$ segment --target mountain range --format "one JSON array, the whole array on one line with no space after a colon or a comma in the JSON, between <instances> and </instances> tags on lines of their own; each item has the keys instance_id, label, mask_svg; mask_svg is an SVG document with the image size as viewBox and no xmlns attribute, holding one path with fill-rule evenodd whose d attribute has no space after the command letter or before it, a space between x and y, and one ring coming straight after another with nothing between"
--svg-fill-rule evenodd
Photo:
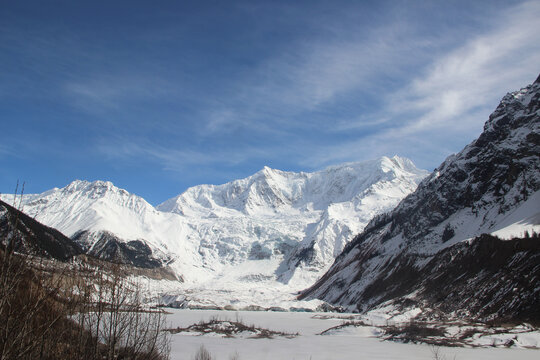
<instances>
[{"instance_id":1,"label":"mountain range","mask_svg":"<svg viewBox=\"0 0 540 360\"><path fill-rule=\"evenodd\" d=\"M118 262L149 270L164 269L165 277L154 276L149 286L161 294L161 302L175 306L244 309L321 309L329 306L350 311L382 310L386 312L413 313L421 320L448 318L479 320L538 321L540 316L540 178L540 76L532 85L506 95L488 119L480 136L458 153L450 156L432 173L417 169L410 160L396 156L364 162L338 165L313 173L282 171L265 167L254 175L221 185L198 185L155 207L141 198L106 181L75 181L64 187L15 198L4 194L0 206L0 229L3 239L9 239L8 220L15 217L20 241L14 244L17 250L62 260L83 253L104 260ZM6 203L16 203L28 215L20 214Z\"/></svg>"},{"instance_id":2,"label":"mountain range","mask_svg":"<svg viewBox=\"0 0 540 360\"><path fill-rule=\"evenodd\" d=\"M167 267L175 273L178 281L168 281L156 286L176 302L221 307L228 304L268 306L268 295L294 302L293 293L312 285L341 252L347 243L376 215L390 210L404 197L415 189L417 185L428 173L415 167L410 160L395 156L365 162L343 164L312 173L282 171L266 167L252 176L221 185L202 185L193 187L155 207L139 197L104 181L75 181L64 187L22 197L21 206L25 213L46 225L57 229L75 241L87 254L106 260L117 261L144 268ZM13 199L2 195L6 203ZM281 299L273 305L284 303Z\"/></svg>"}]
</instances>

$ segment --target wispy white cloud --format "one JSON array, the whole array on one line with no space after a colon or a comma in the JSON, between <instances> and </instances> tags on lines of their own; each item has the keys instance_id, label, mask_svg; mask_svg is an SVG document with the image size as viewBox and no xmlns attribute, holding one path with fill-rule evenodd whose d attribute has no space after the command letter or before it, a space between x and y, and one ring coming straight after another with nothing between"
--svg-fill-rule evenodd
<instances>
[{"instance_id":1,"label":"wispy white cloud","mask_svg":"<svg viewBox=\"0 0 540 360\"><path fill-rule=\"evenodd\" d=\"M0 95L21 98L31 97L59 101L91 113L104 112L134 103L162 98L175 98L182 92L181 75L173 78L170 71L164 71L161 65L145 54L136 57L123 47L113 47L87 34L71 31L68 25L60 23L42 28L14 25L10 26L0 23L0 62L7 58L6 63L14 67L5 69L4 80L0 84ZM18 60L15 64L12 59Z\"/></svg>"},{"instance_id":2,"label":"wispy white cloud","mask_svg":"<svg viewBox=\"0 0 540 360\"><path fill-rule=\"evenodd\" d=\"M293 50L264 61L244 78L230 85L228 96L208 100L209 107L204 111L202 132L209 138L246 128L279 140L273 144L248 145L244 143L214 150L197 147L163 147L149 140L126 139L101 142L99 148L101 152L113 158L147 158L160 163L165 170L181 171L195 165L208 166L223 164L230 166L256 160L285 157L305 168L319 168L335 162L372 158L377 156L399 154L409 156L423 166L433 166L477 136L485 120L505 91L516 89L532 81L540 69L540 45L535 34L539 33L540 3L527 2L493 16L484 33L469 34L468 41L450 49L433 48L433 43L448 43L447 39L419 37L410 23L399 23L391 28L377 28L357 36L349 36L339 41L321 40L296 45ZM326 119L318 123L310 123L309 115L344 97L363 96L364 92L381 97L381 108L347 119ZM111 88L107 89L108 82L97 82L90 87L71 88L80 95L105 102L124 96L153 96L161 90L150 87L140 89L126 82L111 80ZM309 128L318 126L336 139L326 145L304 138L291 127ZM381 76L395 77L409 81L393 89L378 83ZM358 139L339 141L339 135L358 132ZM421 66L413 77L405 73L408 66ZM373 129L366 134L366 128Z\"/></svg>"},{"instance_id":3,"label":"wispy white cloud","mask_svg":"<svg viewBox=\"0 0 540 360\"><path fill-rule=\"evenodd\" d=\"M317 169L332 164L348 161L357 161L363 159L370 159L382 156L391 156L396 155L405 156L413 160L419 166L429 170L435 167L449 155L459 150L476 136L469 129L461 127L456 128L451 123L443 126L422 131L405 131L399 127L391 128L373 133L367 136L362 136L357 139L324 146L314 147L298 162L304 167ZM488 120L485 112L478 111L465 115L462 120L471 123L478 123L478 119ZM452 142L452 138L457 139Z\"/></svg>"},{"instance_id":4,"label":"wispy white cloud","mask_svg":"<svg viewBox=\"0 0 540 360\"><path fill-rule=\"evenodd\" d=\"M272 122L274 126L290 126L295 123L305 126L311 126L300 115L315 111L356 91L367 88L375 91L381 86L376 78L381 75L390 77L399 73L416 61L411 55L413 51L418 57L431 42L425 38L408 38L407 34L412 31L409 23L397 22L391 26L381 25L368 30L364 27L342 29L335 37L319 39L299 40L291 44L281 53L262 62L240 79L231 85L227 96L209 110L206 130L217 131L236 126L255 128L261 128L260 118ZM269 128L262 127L263 132Z\"/></svg>"},{"instance_id":5,"label":"wispy white cloud","mask_svg":"<svg viewBox=\"0 0 540 360\"><path fill-rule=\"evenodd\" d=\"M482 32L468 34L464 43L455 45L456 34L442 31L432 34L421 33L412 20L388 17L368 25L350 22L342 26L335 22L321 22L321 26L328 27L325 36L305 36L282 43L279 52L268 58L258 58L254 65L246 67L233 77L216 80L220 89L208 96L206 85L198 87L194 78L183 84L184 69L181 65L173 76L166 70L143 61L132 67L117 59L111 49L102 57L68 37L56 46L51 37L32 34L35 44L20 51L34 52L34 60L43 54L50 56L50 46L58 48L61 54L69 54L66 48L75 46L74 60L59 60L57 71L61 76L61 91L74 106L91 113L128 109L134 104L155 101L144 115L157 111L155 117L163 117L163 130L156 136L139 131L134 135L126 123L124 137L98 140L98 151L111 159L147 159L159 163L164 169L179 171L198 165L227 164L233 166L251 161L285 157L305 167L316 168L340 161L351 161L383 155L407 154L421 163L431 164L476 136L489 113L506 90L516 89L529 82L538 74L540 61L540 43L537 38L540 31L540 2L530 1L490 15ZM376 97L382 108L361 111L355 106L339 115L339 108L365 96ZM195 138L169 146L160 145L159 135L168 140L186 131ZM183 103L167 113L156 102L164 99ZM230 135L229 144L206 148L204 144ZM194 104L195 110L181 115L184 104ZM81 58L87 66L83 71L73 64ZM260 145L244 139L262 138ZM303 135L307 130L317 134L311 138ZM328 135L332 139L321 144L320 139ZM141 116L138 122L154 121ZM38 71L49 71L32 63ZM180 119L191 117L184 125ZM358 139L350 140L357 133Z\"/></svg>"},{"instance_id":6,"label":"wispy white cloud","mask_svg":"<svg viewBox=\"0 0 540 360\"><path fill-rule=\"evenodd\" d=\"M357 140L320 148L304 159L305 165L318 166L333 162L393 153L407 154L425 164L432 164L437 158L441 160L452 151L457 151L467 142L477 136L488 116L505 92L515 90L533 81L540 71L540 43L537 38L540 31L540 2L526 2L508 10L491 19L490 30L479 34L471 34L467 42L435 57L431 63L405 86L385 94L385 104L384 108L357 122L351 121L344 127L337 127L336 131L360 128L371 122L376 124L379 120L386 125L382 129Z\"/></svg>"},{"instance_id":7,"label":"wispy white cloud","mask_svg":"<svg viewBox=\"0 0 540 360\"><path fill-rule=\"evenodd\" d=\"M90 112L109 111L107 110L124 107L128 104L143 101L148 101L165 97L169 98L178 93L178 86L162 78L142 73L144 74L101 74L97 77L86 78L68 81L64 85L64 92L71 100L72 104Z\"/></svg>"},{"instance_id":8,"label":"wispy white cloud","mask_svg":"<svg viewBox=\"0 0 540 360\"><path fill-rule=\"evenodd\" d=\"M537 38L540 31L540 3L535 1L522 4L494 19L493 30L486 34L472 35L470 40L462 46L435 60L425 75L416 79L405 89L396 95L399 100L394 108L395 113L404 110L420 111L424 113L404 130L414 131L437 126L450 120L457 126L468 124L459 118L476 107L487 105L493 106L493 101L507 90L516 89L533 80L540 70L540 43Z\"/></svg>"},{"instance_id":9,"label":"wispy white cloud","mask_svg":"<svg viewBox=\"0 0 540 360\"><path fill-rule=\"evenodd\" d=\"M7 156L5 155L10 155L11 153L11 151L5 146L0 144L0 157Z\"/></svg>"}]
</instances>

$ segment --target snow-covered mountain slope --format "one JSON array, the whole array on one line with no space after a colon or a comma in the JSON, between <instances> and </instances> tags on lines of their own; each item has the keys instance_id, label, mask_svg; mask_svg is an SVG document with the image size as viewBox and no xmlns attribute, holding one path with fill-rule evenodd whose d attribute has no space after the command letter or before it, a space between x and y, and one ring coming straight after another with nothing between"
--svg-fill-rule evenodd
<instances>
[{"instance_id":1,"label":"snow-covered mountain slope","mask_svg":"<svg viewBox=\"0 0 540 360\"><path fill-rule=\"evenodd\" d=\"M143 199L116 187L110 182L100 181L90 182L77 180L60 189L56 188L41 194L24 195L22 203L22 209L25 213L46 225L55 228L78 242L85 251L95 255L93 247L108 234L112 234L117 238L110 237L109 242L124 242L143 239L154 251L153 257L166 262L168 256L161 251L166 248L159 236L145 236L153 233L153 227L160 227L164 217ZM2 195L8 200L8 196Z\"/></svg>"},{"instance_id":2,"label":"snow-covered mountain slope","mask_svg":"<svg viewBox=\"0 0 540 360\"><path fill-rule=\"evenodd\" d=\"M245 299L261 289L276 289L288 294L311 285L329 266L355 233L359 232L372 217L393 208L402 198L414 190L427 173L416 168L409 160L395 156L366 162L345 164L312 173L285 172L266 167L252 176L222 185L204 185L196 186L154 208L143 199L116 187L109 182L98 181L94 182L76 181L61 189L54 189L40 195L25 195L23 203L24 211L43 223L56 228L79 242L88 252L103 258L120 252L120 259L139 259L136 265L149 267L157 263L169 265L184 282L183 289L195 295L209 290L237 289L246 293ZM151 259L142 262L143 243L152 250ZM238 294L231 293L219 299L226 301L236 298ZM118 244L128 242L132 245L127 250ZM268 302L261 297L261 303Z\"/></svg>"},{"instance_id":3,"label":"snow-covered mountain slope","mask_svg":"<svg viewBox=\"0 0 540 360\"><path fill-rule=\"evenodd\" d=\"M526 246L516 240L509 246L492 238L478 237L485 232L507 239L540 231L540 76L532 85L513 93L507 94L486 123L480 137L458 153L448 158L391 212L375 217L347 247L324 276L312 287L304 292L302 297L315 297L356 310L367 310L386 301L418 302L447 312L460 311L485 315L512 316L540 299L540 243L526 239ZM438 295L431 290L451 273L454 279L462 279ZM474 291L482 288L495 287L495 295L489 298ZM492 302L504 299L515 307L494 307ZM514 296L503 296L509 291L523 289L523 279L528 290ZM457 294L462 294L460 301L452 302L448 299ZM477 262L476 272L466 272ZM467 292L462 291L472 284L477 284ZM508 309L508 313L499 313L497 309ZM480 240L491 245L478 246ZM513 268L516 274L508 276ZM479 303L478 298L483 298L485 302Z\"/></svg>"},{"instance_id":4,"label":"snow-covered mountain slope","mask_svg":"<svg viewBox=\"0 0 540 360\"><path fill-rule=\"evenodd\" d=\"M217 253L207 255L218 262L223 255L237 257L227 261L235 264L246 259L270 259L275 254L284 255L286 262L281 265L277 274L282 282L292 282L297 265L301 264L313 274L308 279L298 278L302 283L315 281L321 270L329 266L354 234L361 230L372 217L392 208L406 195L414 190L421 179L428 175L425 171L417 169L411 161L397 156L392 158L385 157L372 161L334 166L319 172L309 173L284 172L266 167L252 176L219 186L209 185L196 186L158 206L159 210L183 215L201 236L201 244L210 249L217 247ZM311 256L307 258L300 253L310 251Z\"/></svg>"}]
</instances>

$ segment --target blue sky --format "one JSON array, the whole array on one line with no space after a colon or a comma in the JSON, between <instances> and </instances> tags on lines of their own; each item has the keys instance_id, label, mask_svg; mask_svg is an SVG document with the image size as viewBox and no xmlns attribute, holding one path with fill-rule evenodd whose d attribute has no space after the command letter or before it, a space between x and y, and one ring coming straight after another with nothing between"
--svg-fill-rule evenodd
<instances>
[{"instance_id":1,"label":"blue sky","mask_svg":"<svg viewBox=\"0 0 540 360\"><path fill-rule=\"evenodd\" d=\"M479 135L486 120L504 94L533 82L540 72L540 2L488 1L82 1L0 1L0 193L13 193L17 179L25 181L27 194L64 186L75 179L108 180L157 204L184 191L187 187L203 183L218 184L250 175L266 165L283 170L311 171L342 162L369 160L383 155L406 155L420 167L430 170Z\"/></svg>"}]
</instances>

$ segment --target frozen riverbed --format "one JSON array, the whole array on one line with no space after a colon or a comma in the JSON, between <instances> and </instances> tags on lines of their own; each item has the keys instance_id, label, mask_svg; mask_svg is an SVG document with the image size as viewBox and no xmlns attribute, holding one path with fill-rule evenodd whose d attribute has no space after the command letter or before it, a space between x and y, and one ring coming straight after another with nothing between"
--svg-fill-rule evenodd
<instances>
[{"instance_id":1,"label":"frozen riverbed","mask_svg":"<svg viewBox=\"0 0 540 360\"><path fill-rule=\"evenodd\" d=\"M253 339L249 338L224 338L214 334L199 336L180 334L172 335L171 360L191 360L202 344L218 360L228 360L237 352L239 360L271 360L302 360L322 360L333 359L338 360L357 359L434 359L433 348L427 345L404 344L388 341L382 341L376 337L378 329L374 327L353 328L348 331L331 332L331 335L316 335L325 330L343 323L342 319L322 319L326 314L285 312L264 312L197 310L182 310L172 309L168 317L171 328L184 327L214 318L233 321L240 320L245 324L288 333L300 333L296 338ZM440 347L438 353L448 359L462 360L466 359L485 360L510 359L539 359L540 351L527 349L475 348L450 348Z\"/></svg>"}]
</instances>

